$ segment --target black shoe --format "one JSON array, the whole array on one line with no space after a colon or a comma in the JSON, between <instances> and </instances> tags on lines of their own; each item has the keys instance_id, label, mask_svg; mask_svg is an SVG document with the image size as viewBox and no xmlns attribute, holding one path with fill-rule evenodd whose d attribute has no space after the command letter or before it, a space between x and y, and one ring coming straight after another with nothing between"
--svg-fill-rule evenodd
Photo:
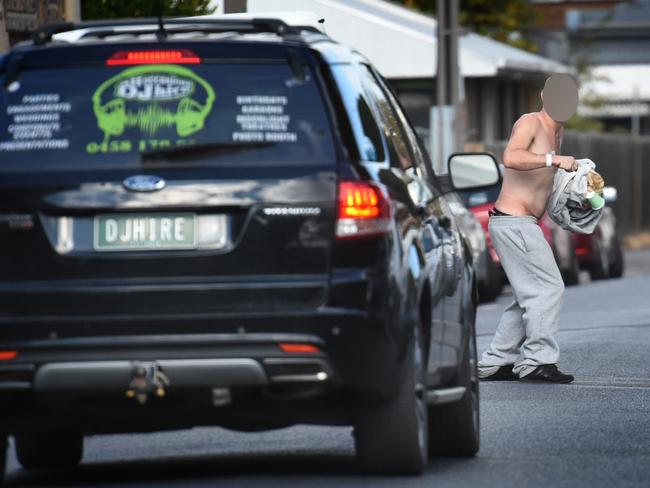
<instances>
[{"instance_id":1,"label":"black shoe","mask_svg":"<svg viewBox=\"0 0 650 488\"><path fill-rule=\"evenodd\" d=\"M516 381L520 378L513 372L513 365L505 365L498 368L496 372L486 377L478 377L482 381Z\"/></svg>"},{"instance_id":2,"label":"black shoe","mask_svg":"<svg viewBox=\"0 0 650 488\"><path fill-rule=\"evenodd\" d=\"M520 381L527 382L539 382L560 383L562 384L574 382L574 376L560 372L556 364L548 364L546 365L542 365L538 367L530 373L520 378Z\"/></svg>"}]
</instances>

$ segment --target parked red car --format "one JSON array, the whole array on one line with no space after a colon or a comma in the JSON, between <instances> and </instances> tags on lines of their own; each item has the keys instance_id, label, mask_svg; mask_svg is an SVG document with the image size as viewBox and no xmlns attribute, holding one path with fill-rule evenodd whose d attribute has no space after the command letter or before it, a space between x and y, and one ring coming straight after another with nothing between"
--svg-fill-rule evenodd
<instances>
[{"instance_id":1,"label":"parked red car","mask_svg":"<svg viewBox=\"0 0 650 488\"><path fill-rule=\"evenodd\" d=\"M594 233L587 235L573 234L575 250L580 268L588 271L592 280L612 278L618 278L623 275L624 265L622 246L616 228L616 219L612 207L604 207L603 215Z\"/></svg>"}]
</instances>

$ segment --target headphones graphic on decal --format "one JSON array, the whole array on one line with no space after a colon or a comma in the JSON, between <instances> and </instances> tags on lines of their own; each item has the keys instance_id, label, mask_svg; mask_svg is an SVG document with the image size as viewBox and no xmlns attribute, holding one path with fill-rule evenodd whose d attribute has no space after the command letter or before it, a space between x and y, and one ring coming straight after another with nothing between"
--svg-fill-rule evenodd
<instances>
[{"instance_id":1,"label":"headphones graphic on decal","mask_svg":"<svg viewBox=\"0 0 650 488\"><path fill-rule=\"evenodd\" d=\"M151 65L129 68L103 82L92 95L93 109L99 129L103 131L106 141L112 136L121 136L127 128L136 127L142 132L151 136L155 135L160 128L174 126L179 137L186 137L202 129L215 101L214 91L208 83L189 69L176 65Z\"/></svg>"}]
</instances>

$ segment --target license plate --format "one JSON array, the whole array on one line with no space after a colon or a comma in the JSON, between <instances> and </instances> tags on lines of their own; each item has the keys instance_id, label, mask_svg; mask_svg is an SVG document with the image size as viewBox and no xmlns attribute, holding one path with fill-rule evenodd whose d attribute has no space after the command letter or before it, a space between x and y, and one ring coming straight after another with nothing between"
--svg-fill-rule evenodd
<instances>
[{"instance_id":1,"label":"license plate","mask_svg":"<svg viewBox=\"0 0 650 488\"><path fill-rule=\"evenodd\" d=\"M107 214L97 215L94 220L94 247L96 251L146 251L192 249L197 248L197 227L195 214L189 213L158 213L154 214Z\"/></svg>"}]
</instances>

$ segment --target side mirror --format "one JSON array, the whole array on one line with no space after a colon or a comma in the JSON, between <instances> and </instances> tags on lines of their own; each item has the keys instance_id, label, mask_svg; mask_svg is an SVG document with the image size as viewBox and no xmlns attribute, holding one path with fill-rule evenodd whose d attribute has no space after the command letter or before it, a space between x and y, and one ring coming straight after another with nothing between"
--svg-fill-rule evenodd
<instances>
[{"instance_id":1,"label":"side mirror","mask_svg":"<svg viewBox=\"0 0 650 488\"><path fill-rule=\"evenodd\" d=\"M501 174L495 157L489 153L454 153L449 157L448 164L448 170L452 184L456 190L478 190L497 185L501 182Z\"/></svg>"},{"instance_id":2,"label":"side mirror","mask_svg":"<svg viewBox=\"0 0 650 488\"><path fill-rule=\"evenodd\" d=\"M607 186L603 188L603 197L605 201L605 202L610 203L617 201L617 190L615 187Z\"/></svg>"}]
</instances>

